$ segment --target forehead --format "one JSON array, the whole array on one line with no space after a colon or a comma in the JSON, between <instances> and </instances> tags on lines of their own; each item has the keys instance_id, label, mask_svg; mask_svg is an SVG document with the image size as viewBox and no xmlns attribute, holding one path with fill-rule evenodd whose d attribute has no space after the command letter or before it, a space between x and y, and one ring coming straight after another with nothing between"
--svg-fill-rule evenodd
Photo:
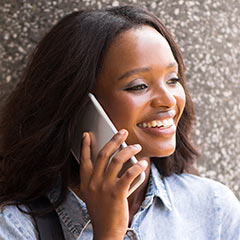
<instances>
[{"instance_id":1,"label":"forehead","mask_svg":"<svg viewBox=\"0 0 240 240\"><path fill-rule=\"evenodd\" d=\"M175 59L173 55L170 47L167 41L158 31L153 28L149 26L143 26L136 29L131 29L124 32L120 34L116 37L108 50L104 59L103 66L101 73L104 77L109 77L113 80L122 75L125 71L130 71L135 68L154 67L163 68L169 66L169 64L176 63Z\"/></svg>"}]
</instances>

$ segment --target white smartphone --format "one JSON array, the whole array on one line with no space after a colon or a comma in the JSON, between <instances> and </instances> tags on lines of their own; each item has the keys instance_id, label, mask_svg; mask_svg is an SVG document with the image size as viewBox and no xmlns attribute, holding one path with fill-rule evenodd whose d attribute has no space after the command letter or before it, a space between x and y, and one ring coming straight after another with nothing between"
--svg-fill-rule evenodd
<instances>
[{"instance_id":1,"label":"white smartphone","mask_svg":"<svg viewBox=\"0 0 240 240\"><path fill-rule=\"evenodd\" d=\"M82 136L83 132L89 132L91 139L91 158L94 165L98 153L109 140L118 132L114 125L105 112L102 107L93 94L89 93L88 95L90 99L80 120L77 127L73 141L73 145L71 151L76 160L79 162L80 157L81 149ZM145 174L143 171L133 182L130 187L128 194L128 196L138 188L143 182L145 178ZM120 177L128 168L137 163L137 159L133 156L123 165L123 167L119 173ZM109 164L112 158L117 152L123 148L127 147L127 145L124 141L120 147L109 160Z\"/></svg>"}]
</instances>

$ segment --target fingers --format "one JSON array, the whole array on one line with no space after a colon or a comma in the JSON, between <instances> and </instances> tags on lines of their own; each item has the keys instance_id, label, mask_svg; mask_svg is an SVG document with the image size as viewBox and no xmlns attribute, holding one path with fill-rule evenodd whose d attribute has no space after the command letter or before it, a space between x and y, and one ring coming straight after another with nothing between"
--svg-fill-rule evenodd
<instances>
[{"instance_id":1,"label":"fingers","mask_svg":"<svg viewBox=\"0 0 240 240\"><path fill-rule=\"evenodd\" d=\"M118 149L120 146L126 139L128 135L128 134L127 130L123 129L118 132L118 133L114 135L110 141L106 144L98 154L96 162L94 169L94 178L99 178L103 176L107 165L110 158Z\"/></svg>"},{"instance_id":2,"label":"fingers","mask_svg":"<svg viewBox=\"0 0 240 240\"><path fill-rule=\"evenodd\" d=\"M80 185L82 186L86 186L88 183L93 171L93 166L91 160L91 152L90 145L91 143L89 134L85 132L83 135L81 152L80 167Z\"/></svg>"},{"instance_id":3,"label":"fingers","mask_svg":"<svg viewBox=\"0 0 240 240\"><path fill-rule=\"evenodd\" d=\"M127 137L128 133L125 129L117 133L102 149L99 153L97 157L96 163L93 168L93 165L91 159L91 141L89 133L84 133L82 143L81 155L80 164L80 189L83 194L89 192L89 189L98 189L99 191L102 189L117 189L127 196L128 191L132 182L141 172L145 170L147 166L147 162L143 160L138 162L132 166L119 178L118 179L118 175L124 163L128 161L131 157L141 151L141 147L139 144L127 146L128 147L124 148L113 157L107 169L105 169L111 156L119 149L120 145L124 142ZM104 185L104 188L100 187Z\"/></svg>"},{"instance_id":4,"label":"fingers","mask_svg":"<svg viewBox=\"0 0 240 240\"><path fill-rule=\"evenodd\" d=\"M126 191L125 193L126 195L129 189L131 184L136 177L147 168L148 164L148 162L144 160L141 160L126 171L121 177L118 181L118 183L117 183L119 191Z\"/></svg>"},{"instance_id":5,"label":"fingers","mask_svg":"<svg viewBox=\"0 0 240 240\"><path fill-rule=\"evenodd\" d=\"M134 155L141 151L142 147L138 144L134 144L136 145L130 145L127 147L123 149L112 158L111 162L108 167L105 173L106 181L111 182L113 182L117 177L124 163L127 161Z\"/></svg>"}]
</instances>

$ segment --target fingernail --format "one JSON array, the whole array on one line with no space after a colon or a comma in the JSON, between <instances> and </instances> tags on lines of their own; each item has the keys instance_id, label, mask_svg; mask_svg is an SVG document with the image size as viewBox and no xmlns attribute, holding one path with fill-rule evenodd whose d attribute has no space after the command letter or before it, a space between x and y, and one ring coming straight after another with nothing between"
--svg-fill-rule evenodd
<instances>
[{"instance_id":1,"label":"fingernail","mask_svg":"<svg viewBox=\"0 0 240 240\"><path fill-rule=\"evenodd\" d=\"M83 139L87 136L87 132L84 132L82 136Z\"/></svg>"},{"instance_id":2,"label":"fingernail","mask_svg":"<svg viewBox=\"0 0 240 240\"><path fill-rule=\"evenodd\" d=\"M144 160L143 160L139 162L140 165L145 168L146 166L147 168L148 162Z\"/></svg>"},{"instance_id":3,"label":"fingernail","mask_svg":"<svg viewBox=\"0 0 240 240\"><path fill-rule=\"evenodd\" d=\"M126 132L126 130L125 129L121 129L119 132L120 135L124 135Z\"/></svg>"},{"instance_id":4,"label":"fingernail","mask_svg":"<svg viewBox=\"0 0 240 240\"><path fill-rule=\"evenodd\" d=\"M138 149L142 149L141 145L139 144L134 144L134 146L133 144L134 148Z\"/></svg>"}]
</instances>

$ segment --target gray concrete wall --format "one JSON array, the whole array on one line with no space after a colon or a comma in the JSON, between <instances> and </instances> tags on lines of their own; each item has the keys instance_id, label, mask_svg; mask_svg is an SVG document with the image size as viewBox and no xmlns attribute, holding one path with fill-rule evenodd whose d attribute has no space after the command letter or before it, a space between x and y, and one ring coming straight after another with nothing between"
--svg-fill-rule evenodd
<instances>
[{"instance_id":1,"label":"gray concrete wall","mask_svg":"<svg viewBox=\"0 0 240 240\"><path fill-rule=\"evenodd\" d=\"M0 0L0 67L1 71L0 86L0 104L18 81L26 64L29 54L43 34L64 15L72 11L92 6L96 8L129 4L135 4L143 6L158 15L173 33L183 53L187 69L188 86L195 104L197 117L196 126L193 132L193 137L197 145L201 148L202 156L198 163L198 166L202 176L206 176L219 181L229 186L236 194L240 198L240 126L240 8L240 0L159 0L153 1L145 0L125 0L121 1L113 0L57 0L53 1L45 0Z\"/></svg>"}]
</instances>

